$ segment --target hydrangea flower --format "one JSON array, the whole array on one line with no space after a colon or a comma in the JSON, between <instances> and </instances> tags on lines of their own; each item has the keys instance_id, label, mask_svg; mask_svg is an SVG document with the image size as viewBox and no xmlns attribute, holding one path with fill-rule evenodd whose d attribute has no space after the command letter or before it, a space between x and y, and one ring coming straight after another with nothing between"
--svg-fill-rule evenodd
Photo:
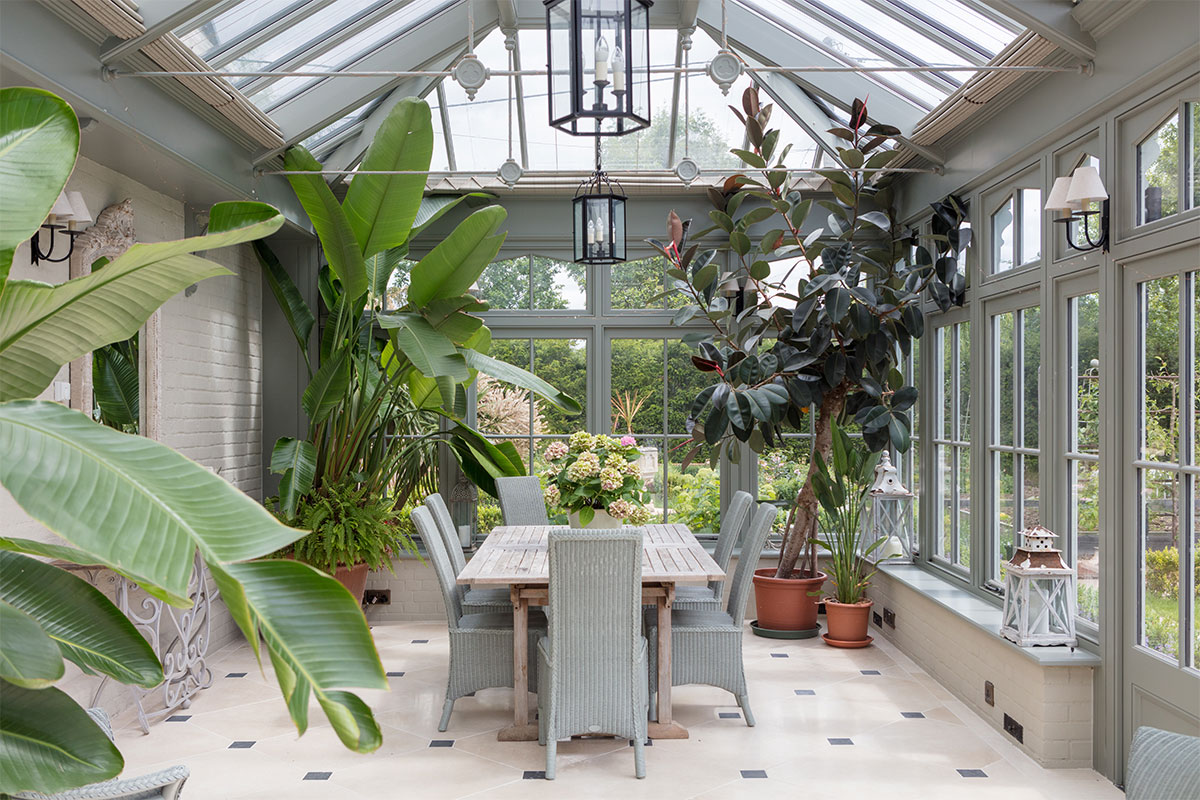
<instances>
[{"instance_id":1,"label":"hydrangea flower","mask_svg":"<svg viewBox=\"0 0 1200 800\"><path fill-rule=\"evenodd\" d=\"M608 513L612 516L619 519L626 519L634 510L633 504L623 498L619 498L610 502L607 509Z\"/></svg>"},{"instance_id":2,"label":"hydrangea flower","mask_svg":"<svg viewBox=\"0 0 1200 800\"><path fill-rule=\"evenodd\" d=\"M545 456L548 461L557 461L566 456L570 450L566 443L560 441L556 441L549 444L545 451Z\"/></svg>"},{"instance_id":3,"label":"hydrangea flower","mask_svg":"<svg viewBox=\"0 0 1200 800\"><path fill-rule=\"evenodd\" d=\"M550 484L544 491L544 496L547 503L552 506L557 506L561 498L559 489L556 485Z\"/></svg>"},{"instance_id":4,"label":"hydrangea flower","mask_svg":"<svg viewBox=\"0 0 1200 800\"><path fill-rule=\"evenodd\" d=\"M624 476L615 468L607 467L600 471L601 488L606 491L610 491L620 488L624 481Z\"/></svg>"},{"instance_id":5,"label":"hydrangea flower","mask_svg":"<svg viewBox=\"0 0 1200 800\"><path fill-rule=\"evenodd\" d=\"M641 475L640 467L637 461L626 461L622 466L622 471L626 476L637 477Z\"/></svg>"},{"instance_id":6,"label":"hydrangea flower","mask_svg":"<svg viewBox=\"0 0 1200 800\"><path fill-rule=\"evenodd\" d=\"M642 526L647 524L651 519L652 513L649 508L642 506L634 506L631 510L630 514L625 518L628 523L635 526Z\"/></svg>"},{"instance_id":7,"label":"hydrangea flower","mask_svg":"<svg viewBox=\"0 0 1200 800\"><path fill-rule=\"evenodd\" d=\"M572 434L569 438L569 449L573 452L582 452L594 450L595 441L595 437L585 431L580 431Z\"/></svg>"},{"instance_id":8,"label":"hydrangea flower","mask_svg":"<svg viewBox=\"0 0 1200 800\"><path fill-rule=\"evenodd\" d=\"M636 439L631 435L627 435L620 438L620 445L627 447L636 446Z\"/></svg>"},{"instance_id":9,"label":"hydrangea flower","mask_svg":"<svg viewBox=\"0 0 1200 800\"><path fill-rule=\"evenodd\" d=\"M598 474L601 468L599 458L595 453L588 451L580 454L574 463L569 466L567 470L570 479L577 482L580 482Z\"/></svg>"}]
</instances>

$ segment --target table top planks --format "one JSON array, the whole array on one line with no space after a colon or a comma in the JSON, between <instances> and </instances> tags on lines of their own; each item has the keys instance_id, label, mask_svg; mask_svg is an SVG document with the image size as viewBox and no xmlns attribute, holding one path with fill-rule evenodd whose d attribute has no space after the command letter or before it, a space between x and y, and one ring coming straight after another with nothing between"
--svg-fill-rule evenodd
<instances>
[{"instance_id":1,"label":"table top planks","mask_svg":"<svg viewBox=\"0 0 1200 800\"><path fill-rule=\"evenodd\" d=\"M548 585L549 571L547 545L548 533L557 526L499 526L492 530L456 580L459 584L481 585ZM703 583L726 576L685 524L646 525L643 553L643 581L649 583Z\"/></svg>"}]
</instances>

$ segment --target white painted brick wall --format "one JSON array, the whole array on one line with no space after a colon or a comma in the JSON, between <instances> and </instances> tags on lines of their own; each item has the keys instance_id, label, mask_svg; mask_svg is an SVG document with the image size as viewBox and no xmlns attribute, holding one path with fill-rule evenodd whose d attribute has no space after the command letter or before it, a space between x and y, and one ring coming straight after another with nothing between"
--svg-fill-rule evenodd
<instances>
[{"instance_id":1,"label":"white painted brick wall","mask_svg":"<svg viewBox=\"0 0 1200 800\"><path fill-rule=\"evenodd\" d=\"M257 499L261 498L261 353L261 275L251 248L244 246L200 254L230 268L236 275L203 281L189 298L180 293L162 307L160 328L161 440L187 456L218 471L228 481ZM142 243L178 239L185 235L184 202L162 194L88 159L80 159L66 188L82 193L94 217L107 206L132 197L137 240ZM56 537L20 509L7 492L0 487L0 534L52 542ZM27 244L17 250L11 277L57 283L68 279L67 263L30 266ZM214 652L240 635L222 602L215 603L209 650ZM60 686L80 702L89 702L98 680L73 670ZM129 709L127 689L115 686L106 690L100 702L112 713ZM65 367L57 379L68 380ZM49 389L42 399L53 399Z\"/></svg>"},{"instance_id":2,"label":"white painted brick wall","mask_svg":"<svg viewBox=\"0 0 1200 800\"><path fill-rule=\"evenodd\" d=\"M872 627L872 634L881 633L995 728L1003 732L1003 715L1007 713L1023 726L1024 743L1017 745L1044 767L1059 768L1092 767L1093 702L1092 671L1090 667L1042 667L990 632L983 631L919 593L880 572L874 576L869 593L879 612L884 605L896 612L896 629ZM994 685L995 706L984 703L984 682L990 680Z\"/></svg>"}]
</instances>

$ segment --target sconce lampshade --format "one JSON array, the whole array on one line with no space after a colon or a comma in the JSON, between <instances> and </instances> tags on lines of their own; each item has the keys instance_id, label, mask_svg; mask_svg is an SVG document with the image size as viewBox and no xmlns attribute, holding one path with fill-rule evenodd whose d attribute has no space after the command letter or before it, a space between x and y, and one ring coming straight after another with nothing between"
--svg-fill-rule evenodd
<instances>
[{"instance_id":1,"label":"sconce lampshade","mask_svg":"<svg viewBox=\"0 0 1200 800\"><path fill-rule=\"evenodd\" d=\"M1072 182L1071 177L1058 177L1055 181L1044 205L1044 210L1068 213L1080 209L1080 204L1069 202L1067 198Z\"/></svg>"},{"instance_id":2,"label":"sconce lampshade","mask_svg":"<svg viewBox=\"0 0 1200 800\"><path fill-rule=\"evenodd\" d=\"M1103 201L1109 197L1096 168L1091 166L1081 166L1075 170L1072 176L1066 199L1068 203L1075 203L1079 206L1094 201Z\"/></svg>"},{"instance_id":3,"label":"sconce lampshade","mask_svg":"<svg viewBox=\"0 0 1200 800\"><path fill-rule=\"evenodd\" d=\"M74 210L65 191L60 193L53 206L49 214L59 222L66 222L74 219Z\"/></svg>"},{"instance_id":4,"label":"sconce lampshade","mask_svg":"<svg viewBox=\"0 0 1200 800\"><path fill-rule=\"evenodd\" d=\"M70 221L80 224L85 224L93 221L81 192L75 191L66 193L72 209L72 214Z\"/></svg>"}]
</instances>

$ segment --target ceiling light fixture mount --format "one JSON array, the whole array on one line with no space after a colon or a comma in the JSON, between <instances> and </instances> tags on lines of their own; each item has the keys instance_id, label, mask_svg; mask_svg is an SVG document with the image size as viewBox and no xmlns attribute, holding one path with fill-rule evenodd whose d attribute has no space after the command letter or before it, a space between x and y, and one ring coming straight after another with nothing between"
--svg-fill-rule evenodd
<instances>
[{"instance_id":1,"label":"ceiling light fixture mount","mask_svg":"<svg viewBox=\"0 0 1200 800\"><path fill-rule=\"evenodd\" d=\"M744 71L744 64L733 52L727 49L722 49L711 59L706 69L708 75L719 87L724 95L728 95L729 90L736 81L740 78Z\"/></svg>"},{"instance_id":2,"label":"ceiling light fixture mount","mask_svg":"<svg viewBox=\"0 0 1200 800\"><path fill-rule=\"evenodd\" d=\"M468 53L461 58L455 66L451 74L454 80L462 86L470 100L474 100L477 92L486 82L490 75L490 71L474 53Z\"/></svg>"}]
</instances>

